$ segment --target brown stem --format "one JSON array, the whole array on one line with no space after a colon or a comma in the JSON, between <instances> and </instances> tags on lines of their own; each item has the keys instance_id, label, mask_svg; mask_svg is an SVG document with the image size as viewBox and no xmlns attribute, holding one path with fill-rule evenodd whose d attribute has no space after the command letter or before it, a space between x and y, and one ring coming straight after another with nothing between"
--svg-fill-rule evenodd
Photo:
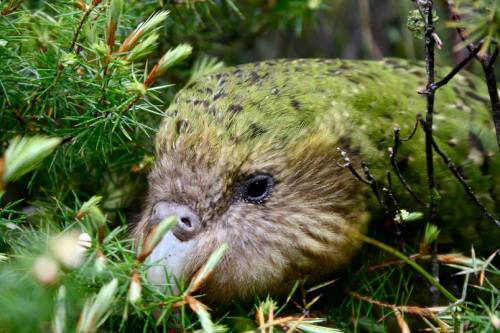
<instances>
[{"instance_id":1,"label":"brown stem","mask_svg":"<svg viewBox=\"0 0 500 333\"><path fill-rule=\"evenodd\" d=\"M9 4L0 12L0 16L6 16L12 13L18 9L21 5L23 1L24 0L21 0L16 3L15 1L9 1Z\"/></svg>"},{"instance_id":2,"label":"brown stem","mask_svg":"<svg viewBox=\"0 0 500 333\"><path fill-rule=\"evenodd\" d=\"M112 52L110 48L107 55L104 60L103 66L102 79L102 93L101 97L99 101L100 103L104 103L106 100L106 93L108 86L109 80L107 77L110 62L112 57Z\"/></svg>"},{"instance_id":3,"label":"brown stem","mask_svg":"<svg viewBox=\"0 0 500 333\"><path fill-rule=\"evenodd\" d=\"M442 312L445 307L437 307L427 308L415 306L404 306L386 303L362 295L353 291L348 290L347 293L351 296L355 298L381 307L390 308L394 310L398 310L402 312L415 315L419 315L435 319L436 317L434 313Z\"/></svg>"},{"instance_id":4,"label":"brown stem","mask_svg":"<svg viewBox=\"0 0 500 333\"><path fill-rule=\"evenodd\" d=\"M91 4L89 7L84 13L78 25L72 40L69 50L70 52L73 51L79 35L84 24L88 18L90 14L95 7L95 5Z\"/></svg>"},{"instance_id":5,"label":"brown stem","mask_svg":"<svg viewBox=\"0 0 500 333\"><path fill-rule=\"evenodd\" d=\"M137 95L135 99L130 102L124 110L123 113L124 114L128 113L132 107L136 104L141 100L143 96L141 95Z\"/></svg>"}]
</instances>

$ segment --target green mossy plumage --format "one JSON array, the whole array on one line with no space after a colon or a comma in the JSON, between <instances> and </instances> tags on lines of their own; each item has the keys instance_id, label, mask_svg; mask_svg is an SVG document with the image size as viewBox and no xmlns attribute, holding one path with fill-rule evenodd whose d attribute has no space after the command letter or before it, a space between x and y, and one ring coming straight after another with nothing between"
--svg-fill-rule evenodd
<instances>
[{"instance_id":1,"label":"green mossy plumage","mask_svg":"<svg viewBox=\"0 0 500 333\"><path fill-rule=\"evenodd\" d=\"M266 141L271 141L282 149L315 136L315 140L329 142L332 151L327 154L337 154L334 147L341 147L353 157L366 161L374 174L381 180L386 170L391 170L388 149L393 145L393 127L401 127L401 137L407 136L414 126L417 113L426 114L426 98L416 92L425 86L426 76L424 66L404 60L388 59L381 61L358 61L315 59L273 60L227 68L201 79L182 90L169 108L157 141L157 151L161 153L173 131L178 131L181 123L192 128L203 127L212 128L217 144L244 147L246 152ZM448 84L437 91L434 121L434 135L437 142L458 166L481 201L495 213L499 211L500 183L500 159L489 112L485 84L471 74L463 73L458 75ZM441 198L438 203L438 212L441 228L452 230L452 235L460 234L476 244L494 241L498 232L491 233L492 228L441 160L436 155L436 178ZM415 137L401 146L398 156L403 174L425 201L427 194L423 132L420 128ZM409 197L393 176L396 195L404 209L411 211L426 210ZM440 77L446 74L446 68L436 75Z\"/></svg>"}]
</instances>

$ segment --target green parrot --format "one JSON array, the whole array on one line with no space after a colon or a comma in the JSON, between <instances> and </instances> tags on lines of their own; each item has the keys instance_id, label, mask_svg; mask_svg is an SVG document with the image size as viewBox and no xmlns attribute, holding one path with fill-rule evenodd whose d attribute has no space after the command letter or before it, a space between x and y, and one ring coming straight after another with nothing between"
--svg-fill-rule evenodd
<instances>
[{"instance_id":1,"label":"green parrot","mask_svg":"<svg viewBox=\"0 0 500 333\"><path fill-rule=\"evenodd\" d=\"M369 186L357 179L345 164L347 157L356 171L364 177L360 163L365 163L381 187L387 187L386 172L391 171L391 189L397 205L381 190L381 195L389 207L385 219L396 219L396 211L425 212L426 208L404 189L397 177L389 155L394 143L394 128L398 127L402 138L410 135L416 123L417 114L426 112L426 98L416 92L426 86L425 66L403 60L387 59L379 61L312 59L272 60L226 68L193 82L179 92L167 111L156 140L156 164L149 177L148 199L141 219L134 230L139 238L168 216L177 215L177 226L165 236L148 259L155 265L147 272L151 282L164 283L167 278L190 279L217 247L225 243L230 248L203 288L209 299L220 303L235 299L248 300L256 295L285 293L296 279L307 277L319 281L348 263L360 247L361 241L354 233L366 232L368 224L384 211ZM472 74L462 73L436 92L433 132L436 143L454 162L480 201L494 214L498 214L500 193L500 158L491 119L485 84ZM437 222L442 235L459 248L492 246L499 239L498 227L486 219L438 155L434 153L435 175L438 193L433 193L437 206ZM428 201L424 132L420 126L411 139L400 143L395 160L398 170L422 202ZM437 73L444 76L449 68Z\"/></svg>"}]
</instances>

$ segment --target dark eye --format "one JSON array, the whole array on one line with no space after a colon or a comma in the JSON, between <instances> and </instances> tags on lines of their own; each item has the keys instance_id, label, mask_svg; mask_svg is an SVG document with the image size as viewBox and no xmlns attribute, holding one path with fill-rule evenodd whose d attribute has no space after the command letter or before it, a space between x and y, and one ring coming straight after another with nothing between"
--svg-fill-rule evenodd
<instances>
[{"instance_id":1,"label":"dark eye","mask_svg":"<svg viewBox=\"0 0 500 333\"><path fill-rule=\"evenodd\" d=\"M237 198L243 201L256 204L262 204L271 196L274 184L274 180L273 177L267 174L260 174L251 177L237 185L236 190Z\"/></svg>"}]
</instances>

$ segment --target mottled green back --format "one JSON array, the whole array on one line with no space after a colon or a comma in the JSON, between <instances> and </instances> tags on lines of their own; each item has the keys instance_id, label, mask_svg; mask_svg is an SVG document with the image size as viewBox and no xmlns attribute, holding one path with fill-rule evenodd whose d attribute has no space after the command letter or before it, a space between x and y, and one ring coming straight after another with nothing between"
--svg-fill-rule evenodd
<instances>
[{"instance_id":1,"label":"mottled green back","mask_svg":"<svg viewBox=\"0 0 500 333\"><path fill-rule=\"evenodd\" d=\"M282 150L291 145L317 135L367 162L377 177L383 177L385 170L392 170L389 161L388 148L392 146L394 126L399 126L403 137L409 134L414 125L417 113L426 114L426 99L416 91L425 86L426 76L424 67L404 60L388 59L380 61L300 59L296 60L273 60L227 68L200 80L183 89L167 111L167 116L158 138L157 149L161 154L165 132L174 128L167 125L176 122L177 131L185 121L190 126L207 126L217 132L219 145L232 145L251 148L266 140L274 142ZM491 119L485 84L475 76L465 73L457 76L446 86L438 90L436 96L434 129L436 141L461 169L480 199L493 211L498 213L500 192L500 160ZM460 225L460 232L475 238L477 230L488 224L440 159L436 157L436 177L439 190L443 198L439 203L438 213L444 228ZM422 198L427 197L423 132L420 128L413 140L404 143L398 155L399 165L405 176ZM395 190L403 208L412 211L425 210L412 201L393 176ZM438 78L443 76L449 69L443 69Z\"/></svg>"}]
</instances>

